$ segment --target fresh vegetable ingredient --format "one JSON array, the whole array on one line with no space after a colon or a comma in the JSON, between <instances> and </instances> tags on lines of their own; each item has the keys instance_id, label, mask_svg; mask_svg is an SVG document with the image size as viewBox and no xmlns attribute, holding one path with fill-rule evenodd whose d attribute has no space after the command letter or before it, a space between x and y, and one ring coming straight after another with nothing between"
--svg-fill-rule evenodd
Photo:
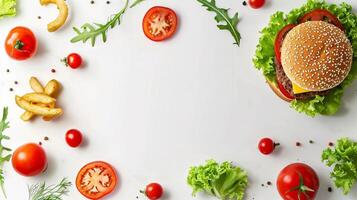
<instances>
[{"instance_id":1,"label":"fresh vegetable ingredient","mask_svg":"<svg viewBox=\"0 0 357 200\"><path fill-rule=\"evenodd\" d=\"M129 7L132 8L144 1L146 0L135 0L135 2Z\"/></svg>"},{"instance_id":2,"label":"fresh vegetable ingredient","mask_svg":"<svg viewBox=\"0 0 357 200\"><path fill-rule=\"evenodd\" d=\"M265 2L265 0L249 0L248 2L251 7L255 9L258 9L264 6Z\"/></svg>"},{"instance_id":3,"label":"fresh vegetable ingredient","mask_svg":"<svg viewBox=\"0 0 357 200\"><path fill-rule=\"evenodd\" d=\"M331 4L321 0L308 0L307 3L300 8L292 10L289 14L285 14L282 12L278 12L271 16L269 25L261 31L262 34L259 40L255 56L253 60L257 69L261 70L266 79L271 82L276 84L276 73L274 61L274 45L275 39L279 31L285 26L289 24L296 24L306 14L317 9L323 9L328 11L335 15L342 24L349 39L352 45L354 54L352 68L348 76L339 86L334 88L325 96L316 96L309 100L298 100L296 99L291 102L291 107L300 112L304 113L309 116L315 116L320 114L325 115L333 115L338 111L341 104L341 99L346 88L351 85L351 84L357 75L357 39L356 35L357 29L357 15L353 13L351 6L345 3L339 5Z\"/></svg>"},{"instance_id":4,"label":"fresh vegetable ingredient","mask_svg":"<svg viewBox=\"0 0 357 200\"><path fill-rule=\"evenodd\" d=\"M193 191L193 195L199 192L205 192L218 198L223 200L227 199L231 199L242 200L246 189L248 184L248 177L246 172L240 168L233 166L231 162L224 162L220 164L213 160L208 160L205 165L195 167L191 167L189 173L187 180L188 184L192 187Z\"/></svg>"},{"instance_id":5,"label":"fresh vegetable ingredient","mask_svg":"<svg viewBox=\"0 0 357 200\"><path fill-rule=\"evenodd\" d=\"M43 120L50 121L55 118L60 116L64 111L60 108L55 108L56 104L56 98L58 94L61 87L60 83L56 80L52 80L47 83L44 88L36 77L31 77L29 82L32 89L33 89L34 93L28 93L21 97L17 96L15 98L17 105L25 110L26 110L20 117L23 121L27 121L31 120L34 116L38 115L43 116Z\"/></svg>"},{"instance_id":6,"label":"fresh vegetable ingredient","mask_svg":"<svg viewBox=\"0 0 357 200\"><path fill-rule=\"evenodd\" d=\"M281 196L285 200L313 200L318 192L319 186L319 180L317 175L315 171L309 166L305 164L301 163L294 163L287 166L279 173L277 181L277 188Z\"/></svg>"},{"instance_id":7,"label":"fresh vegetable ingredient","mask_svg":"<svg viewBox=\"0 0 357 200\"><path fill-rule=\"evenodd\" d=\"M357 181L357 142L351 140L347 138L343 138L338 140L334 148L328 148L322 152L322 160L327 166L334 167L330 175L336 186L342 190L344 194L348 194Z\"/></svg>"},{"instance_id":8,"label":"fresh vegetable ingredient","mask_svg":"<svg viewBox=\"0 0 357 200\"><path fill-rule=\"evenodd\" d=\"M237 29L238 21L239 23L238 13L235 13L233 17L230 17L228 13L228 9L222 8L217 7L216 4L215 0L196 0L202 4L202 6L206 7L208 11L210 11L216 13L215 19L218 24L217 27L221 30L226 30L230 32L233 37L235 42L233 43L239 46L241 37L239 32Z\"/></svg>"},{"instance_id":9,"label":"fresh vegetable ingredient","mask_svg":"<svg viewBox=\"0 0 357 200\"><path fill-rule=\"evenodd\" d=\"M82 142L82 134L79 130L73 129L71 129L66 132L66 141L68 145L75 148L76 147L80 146Z\"/></svg>"},{"instance_id":10,"label":"fresh vegetable ingredient","mask_svg":"<svg viewBox=\"0 0 357 200\"><path fill-rule=\"evenodd\" d=\"M151 183L147 185L145 191L142 191L142 193L143 193L147 196L149 200L156 200L161 198L163 194L163 189L161 185L157 183Z\"/></svg>"},{"instance_id":11,"label":"fresh vegetable ingredient","mask_svg":"<svg viewBox=\"0 0 357 200\"><path fill-rule=\"evenodd\" d=\"M28 143L17 148L13 154L12 159L12 164L15 171L24 176L35 176L41 173L46 169L47 165L47 158L46 154L44 150L40 145L33 143Z\"/></svg>"},{"instance_id":12,"label":"fresh vegetable ingredient","mask_svg":"<svg viewBox=\"0 0 357 200\"><path fill-rule=\"evenodd\" d=\"M275 147L279 145L279 143L275 143L272 139L268 138L264 138L262 139L261 139L258 145L258 147L259 151L263 154L268 155L272 153L274 151Z\"/></svg>"},{"instance_id":13,"label":"fresh vegetable ingredient","mask_svg":"<svg viewBox=\"0 0 357 200\"><path fill-rule=\"evenodd\" d=\"M9 32L5 41L5 48L8 55L12 58L16 60L25 60L31 57L35 54L37 47L37 41L35 36L31 30L28 28L19 26L14 28Z\"/></svg>"},{"instance_id":14,"label":"fresh vegetable ingredient","mask_svg":"<svg viewBox=\"0 0 357 200\"><path fill-rule=\"evenodd\" d=\"M57 6L59 13L59 14L56 19L49 23L47 26L48 31L51 32L57 31L59 28L63 26L66 21L68 17L68 6L65 1L66 0L40 0L40 4L43 5L55 4Z\"/></svg>"},{"instance_id":15,"label":"fresh vegetable ingredient","mask_svg":"<svg viewBox=\"0 0 357 200\"><path fill-rule=\"evenodd\" d=\"M279 32L276 37L274 47L275 55L278 62L281 63L281 50L282 44L288 32L294 28L295 26L296 28L296 24L291 24L287 25L279 31Z\"/></svg>"},{"instance_id":16,"label":"fresh vegetable ingredient","mask_svg":"<svg viewBox=\"0 0 357 200\"><path fill-rule=\"evenodd\" d=\"M171 37L176 32L178 21L176 14L172 9L166 7L156 6L148 10L143 19L142 25L143 27L144 34L150 39L154 41L160 41L165 40Z\"/></svg>"},{"instance_id":17,"label":"fresh vegetable ingredient","mask_svg":"<svg viewBox=\"0 0 357 200\"><path fill-rule=\"evenodd\" d=\"M16 0L0 0L0 19L5 17L9 17L17 15L16 14Z\"/></svg>"},{"instance_id":18,"label":"fresh vegetable ingredient","mask_svg":"<svg viewBox=\"0 0 357 200\"><path fill-rule=\"evenodd\" d=\"M344 30L344 28L340 21L339 21L337 17L328 11L324 9L317 9L313 11L306 14L299 19L299 23L303 23L309 21L325 21L332 24L336 26L342 30Z\"/></svg>"},{"instance_id":19,"label":"fresh vegetable ingredient","mask_svg":"<svg viewBox=\"0 0 357 200\"><path fill-rule=\"evenodd\" d=\"M104 42L106 42L107 38L106 32L111 28L113 28L117 25L120 25L122 16L126 11L128 7L129 0L126 0L125 3L124 7L116 14L111 17L110 18L107 22L106 24L94 23L93 24L87 23L81 26L82 32L79 28L73 27L73 28L77 35L73 38L71 40L72 44L73 43L81 41L85 44L89 39L93 47L95 44L96 39L98 36L102 36L103 43Z\"/></svg>"},{"instance_id":20,"label":"fresh vegetable ingredient","mask_svg":"<svg viewBox=\"0 0 357 200\"><path fill-rule=\"evenodd\" d=\"M59 183L55 185L51 185L47 186L45 182L33 185L29 187L29 200L62 200L64 195L65 195L69 192L69 188L73 185L65 178L63 178L60 183Z\"/></svg>"},{"instance_id":21,"label":"fresh vegetable ingredient","mask_svg":"<svg viewBox=\"0 0 357 200\"><path fill-rule=\"evenodd\" d=\"M2 155L6 152L10 152L12 150L6 147L1 143L5 140L9 140L10 139L8 136L4 135L4 131L8 128L9 128L9 123L7 120L8 113L8 109L6 106L4 109L3 107L2 118L0 122L0 186L1 190L5 197L6 199L6 195L4 187L4 182L5 180L3 172L3 164L11 159L11 154L5 154L4 156Z\"/></svg>"},{"instance_id":22,"label":"fresh vegetable ingredient","mask_svg":"<svg viewBox=\"0 0 357 200\"><path fill-rule=\"evenodd\" d=\"M112 192L115 188L118 181L116 173L113 167L109 164L105 162L100 161L96 161L87 164L79 170L76 180L76 186L79 192L84 196L89 199L99 199L107 195Z\"/></svg>"},{"instance_id":23,"label":"fresh vegetable ingredient","mask_svg":"<svg viewBox=\"0 0 357 200\"><path fill-rule=\"evenodd\" d=\"M82 58L79 54L75 53L72 53L70 54L66 57L61 60L61 61L65 63L65 65L71 67L72 69L76 69L80 67L82 63Z\"/></svg>"}]
</instances>

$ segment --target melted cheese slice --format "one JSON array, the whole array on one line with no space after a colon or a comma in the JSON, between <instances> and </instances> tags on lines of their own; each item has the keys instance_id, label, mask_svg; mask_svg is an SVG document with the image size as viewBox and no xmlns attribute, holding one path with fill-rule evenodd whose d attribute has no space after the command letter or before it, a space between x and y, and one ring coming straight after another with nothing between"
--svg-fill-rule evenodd
<instances>
[{"instance_id":1,"label":"melted cheese slice","mask_svg":"<svg viewBox=\"0 0 357 200\"><path fill-rule=\"evenodd\" d=\"M309 90L306 90L293 83L292 84L294 94L298 94L310 92Z\"/></svg>"}]
</instances>

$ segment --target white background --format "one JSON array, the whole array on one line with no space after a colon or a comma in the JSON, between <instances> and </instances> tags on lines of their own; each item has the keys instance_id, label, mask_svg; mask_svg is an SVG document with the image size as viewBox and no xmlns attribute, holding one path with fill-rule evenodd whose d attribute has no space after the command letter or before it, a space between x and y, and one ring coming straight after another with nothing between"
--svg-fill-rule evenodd
<instances>
[{"instance_id":1,"label":"white background","mask_svg":"<svg viewBox=\"0 0 357 200\"><path fill-rule=\"evenodd\" d=\"M160 182L167 192L166 199L180 200L195 199L211 199L206 196L191 197L191 190L185 182L189 166L201 164L207 159L225 160L232 161L248 171L250 182L246 199L265 200L280 199L275 188L275 181L278 173L284 166L292 162L303 161L314 167L320 178L321 186L317 200L357 199L357 187L347 197L338 190L328 194L327 187L333 185L328 177L329 170L320 160L321 153L330 141L346 135L356 140L357 96L357 82L347 90L341 111L335 116L310 118L291 109L268 88L261 73L254 68L251 62L259 36L258 31L268 24L269 16L278 10L288 11L303 4L305 0L270 0L264 9L254 10L243 6L241 0L217 1L218 5L240 13L241 21L238 27L242 35L241 47L233 45L233 39L229 32L217 30L214 14L207 11L195 0L147 1L128 11L123 17L121 25L108 32L108 42L103 44L99 37L94 48L87 44L68 42L75 35L71 28L87 22L104 22L109 15L119 10L123 4L123 0L112 0L109 6L105 0L96 0L93 6L89 0L68 1L71 11L71 16L66 26L56 33L47 33L46 24L58 15L54 6L41 7L37 1L18 0L18 17L0 20L0 32L1 44L10 29L20 24L32 29L38 38L39 48L36 57L24 62L12 61L5 53L4 48L0 48L0 106L9 105L11 128L5 132L12 137L7 144L14 149L24 143L42 141L49 158L49 168L44 174L33 178L25 178L15 173L10 164L5 163L6 189L10 200L27 199L27 185L43 181L52 184L67 176L73 182L79 169L90 161L103 160L111 163L118 171L120 183L116 191L105 199L134 200L139 190L152 181ZM23 111L15 105L14 95L31 92L28 81L31 76L36 76L44 83L53 78L60 81L64 88L58 100L66 113L59 119L52 122L44 122L38 119L27 124L18 118ZM148 9L157 4L175 9L180 19L180 25L175 37L165 42L155 43L149 40L143 35L141 24L143 16ZM282 148L271 156L262 156L257 149L259 138L269 136L282 143ZM71 149L65 144L64 135L69 128L78 128L84 133L86 141L84 146L78 149ZM70 52L80 52L86 63L84 68L76 70L64 67L59 60ZM79 200L84 199L73 186L69 196L63 199ZM274 185L269 187L259 186L271 180ZM357 1L345 0L357 9ZM303 143L302 147L294 146L297 141ZM43 141L44 136L48 136L51 140ZM310 139L316 142L312 145L308 143ZM53 67L58 73L50 73ZM9 92L10 87L14 87L14 92ZM19 81L19 85L14 85L15 80ZM6 73L8 67L12 72Z\"/></svg>"}]
</instances>

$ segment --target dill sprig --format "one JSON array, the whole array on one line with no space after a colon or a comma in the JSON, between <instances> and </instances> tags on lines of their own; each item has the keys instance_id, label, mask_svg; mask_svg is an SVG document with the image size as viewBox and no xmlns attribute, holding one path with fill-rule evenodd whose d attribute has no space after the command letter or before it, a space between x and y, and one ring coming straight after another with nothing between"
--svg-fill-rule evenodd
<instances>
[{"instance_id":1,"label":"dill sprig","mask_svg":"<svg viewBox=\"0 0 357 200\"><path fill-rule=\"evenodd\" d=\"M8 112L8 108L6 107L3 108L2 118L0 122L0 187L2 192L6 199L6 193L4 188L4 184L5 180L2 167L4 163L9 161L11 157L11 154L8 154L4 156L3 155L4 152L9 152L12 150L2 145L3 140L9 140L10 138L2 133L6 130L8 127L9 129L9 123L7 120Z\"/></svg>"},{"instance_id":2,"label":"dill sprig","mask_svg":"<svg viewBox=\"0 0 357 200\"><path fill-rule=\"evenodd\" d=\"M69 191L69 187L73 184L70 182L65 178L63 178L59 184L46 186L46 183L44 182L36 184L33 185L28 188L29 192L29 200L62 200L62 196L67 194Z\"/></svg>"}]
</instances>

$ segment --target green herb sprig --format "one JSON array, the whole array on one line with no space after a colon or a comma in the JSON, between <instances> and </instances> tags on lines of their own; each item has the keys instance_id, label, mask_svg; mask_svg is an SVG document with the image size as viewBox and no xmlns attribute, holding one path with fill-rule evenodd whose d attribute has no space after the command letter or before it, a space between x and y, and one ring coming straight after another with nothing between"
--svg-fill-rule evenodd
<instances>
[{"instance_id":1,"label":"green herb sprig","mask_svg":"<svg viewBox=\"0 0 357 200\"><path fill-rule=\"evenodd\" d=\"M129 7L132 8L144 1L146 0L137 0Z\"/></svg>"},{"instance_id":2,"label":"green herb sprig","mask_svg":"<svg viewBox=\"0 0 357 200\"><path fill-rule=\"evenodd\" d=\"M70 182L65 178L63 178L59 184L55 185L46 186L46 183L44 182L30 186L29 189L29 200L62 200L62 197L68 193L72 183Z\"/></svg>"},{"instance_id":3,"label":"green herb sprig","mask_svg":"<svg viewBox=\"0 0 357 200\"><path fill-rule=\"evenodd\" d=\"M4 108L3 109L2 118L0 122L0 187L2 192L6 199L6 193L4 188L4 184L5 180L2 167L4 163L9 161L11 157L11 154L6 154L8 155L3 156L4 152L11 152L11 149L4 146L3 146L2 142L5 140L9 140L10 138L2 133L6 130L8 127L9 129L9 123L7 120L8 112L8 108L6 107Z\"/></svg>"},{"instance_id":4,"label":"green herb sprig","mask_svg":"<svg viewBox=\"0 0 357 200\"><path fill-rule=\"evenodd\" d=\"M196 0L202 4L202 6L206 7L208 11L215 12L216 14L215 19L218 24L217 27L221 30L226 30L230 32L236 42L233 43L239 46L241 37L239 32L237 29L238 21L239 23L238 13L235 13L232 18L229 16L228 11L230 9L221 8L217 7L216 4L215 0Z\"/></svg>"}]
</instances>

